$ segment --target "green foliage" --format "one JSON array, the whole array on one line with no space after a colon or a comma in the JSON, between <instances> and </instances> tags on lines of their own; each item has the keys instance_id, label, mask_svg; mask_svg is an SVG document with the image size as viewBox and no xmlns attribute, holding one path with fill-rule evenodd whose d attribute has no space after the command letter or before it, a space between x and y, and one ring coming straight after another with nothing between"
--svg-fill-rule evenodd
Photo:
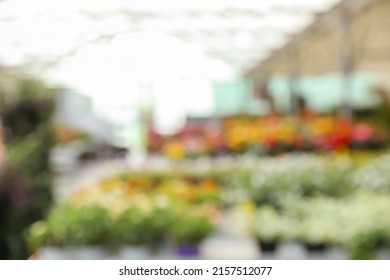
<instances>
[{"instance_id":1,"label":"green foliage","mask_svg":"<svg viewBox=\"0 0 390 280\"><path fill-rule=\"evenodd\" d=\"M184 215L177 218L174 223L171 224L169 231L171 239L175 242L179 244L188 245L192 245L196 244L200 242L208 236L214 229L210 221L205 217L200 217L194 216Z\"/></svg>"},{"instance_id":2,"label":"green foliage","mask_svg":"<svg viewBox=\"0 0 390 280\"><path fill-rule=\"evenodd\" d=\"M40 88L29 88L27 83L22 82L20 86L20 94L24 98L2 109L1 116L3 124L9 132L6 139L6 160L4 173L0 178L0 229L0 259L24 259L29 257L24 238L23 233L31 224L45 216L52 200L51 186L52 182L52 175L50 171L49 153L53 142L50 123L53 110L53 105L50 99L34 99L32 92L38 92Z\"/></svg>"},{"instance_id":3,"label":"green foliage","mask_svg":"<svg viewBox=\"0 0 390 280\"><path fill-rule=\"evenodd\" d=\"M390 233L388 229L385 229L379 225L373 228L368 228L363 231L358 232L350 238L347 243L347 250L351 258L357 260L364 260L375 259L375 254L378 250L388 248L386 249L390 249Z\"/></svg>"},{"instance_id":4,"label":"green foliage","mask_svg":"<svg viewBox=\"0 0 390 280\"><path fill-rule=\"evenodd\" d=\"M36 79L28 78L24 78L19 81L18 86L18 91L19 95L22 100L28 100L40 98L40 97L49 95L53 93L53 91L46 86L42 81Z\"/></svg>"},{"instance_id":5,"label":"green foliage","mask_svg":"<svg viewBox=\"0 0 390 280\"><path fill-rule=\"evenodd\" d=\"M379 128L382 128L389 132L390 124L390 107L387 100L383 100L383 97L387 98L384 96L382 96L382 99L378 106L368 109L356 110L354 113L355 118L359 121L366 122L371 124Z\"/></svg>"},{"instance_id":6,"label":"green foliage","mask_svg":"<svg viewBox=\"0 0 390 280\"><path fill-rule=\"evenodd\" d=\"M43 246L63 246L103 245L115 247L127 244L132 245L152 245L159 241L160 238L169 236L173 241L183 244L195 244L199 242L212 232L213 226L207 218L203 217L184 215L178 215L176 211L171 211L168 209L161 209L157 208L151 211L142 211L141 209L133 208L128 209L117 216L113 216L104 208L94 205L77 206L68 204L62 204L54 207L45 221L38 221L31 226L27 234L30 253Z\"/></svg>"},{"instance_id":7,"label":"green foliage","mask_svg":"<svg viewBox=\"0 0 390 280\"><path fill-rule=\"evenodd\" d=\"M134 245L153 245L166 235L168 226L172 220L172 215L169 209L155 208L150 211L146 211L146 212L136 208L129 208L118 216L114 221L112 230L111 231L111 242L116 246L125 244Z\"/></svg>"},{"instance_id":8,"label":"green foliage","mask_svg":"<svg viewBox=\"0 0 390 280\"><path fill-rule=\"evenodd\" d=\"M60 246L66 245L71 246L75 246L101 244L108 239L110 229L112 225L112 221L108 213L104 208L93 205L77 206L66 204L62 204L53 208L45 221L39 221L32 225L28 233L28 242L30 246L29 250L34 251L43 245Z\"/></svg>"}]
</instances>

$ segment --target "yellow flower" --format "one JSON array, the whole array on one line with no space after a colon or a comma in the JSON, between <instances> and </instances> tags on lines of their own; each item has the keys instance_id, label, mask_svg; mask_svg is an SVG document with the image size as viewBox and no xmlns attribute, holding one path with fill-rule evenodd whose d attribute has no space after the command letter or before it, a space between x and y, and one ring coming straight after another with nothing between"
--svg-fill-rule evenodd
<instances>
[{"instance_id":1,"label":"yellow flower","mask_svg":"<svg viewBox=\"0 0 390 280\"><path fill-rule=\"evenodd\" d=\"M252 122L248 128L249 131L248 134L249 141L253 143L254 142L258 142L261 137L262 133L261 128L258 124L259 123L254 122L253 124Z\"/></svg>"},{"instance_id":2,"label":"yellow flower","mask_svg":"<svg viewBox=\"0 0 390 280\"><path fill-rule=\"evenodd\" d=\"M101 181L98 187L102 190L111 190L115 188L117 188L120 183L117 179L113 179L109 178L111 179L105 179Z\"/></svg>"},{"instance_id":3,"label":"yellow flower","mask_svg":"<svg viewBox=\"0 0 390 280\"><path fill-rule=\"evenodd\" d=\"M158 190L160 193L169 197L178 198L182 199L186 201L190 201L193 197L194 195L193 190L189 184L183 181L177 180L174 180L167 182L159 186Z\"/></svg>"},{"instance_id":4,"label":"yellow flower","mask_svg":"<svg viewBox=\"0 0 390 280\"><path fill-rule=\"evenodd\" d=\"M276 133L277 138L281 139L282 140L289 140L293 139L295 133L294 128L294 127L286 123L280 123L276 128L275 135Z\"/></svg>"},{"instance_id":5,"label":"yellow flower","mask_svg":"<svg viewBox=\"0 0 390 280\"><path fill-rule=\"evenodd\" d=\"M164 146L164 152L169 158L173 159L178 160L183 158L185 154L185 150L183 145L180 142L176 141L171 141L173 142L169 142L165 145Z\"/></svg>"},{"instance_id":6,"label":"yellow flower","mask_svg":"<svg viewBox=\"0 0 390 280\"><path fill-rule=\"evenodd\" d=\"M256 208L253 202L249 200L245 200L247 201L242 202L241 207L244 213L248 214L249 215L255 212Z\"/></svg>"},{"instance_id":7,"label":"yellow flower","mask_svg":"<svg viewBox=\"0 0 390 280\"><path fill-rule=\"evenodd\" d=\"M312 132L312 133L321 135L328 134L332 132L334 126L333 119L329 117L321 117L316 119L310 124L310 128Z\"/></svg>"}]
</instances>

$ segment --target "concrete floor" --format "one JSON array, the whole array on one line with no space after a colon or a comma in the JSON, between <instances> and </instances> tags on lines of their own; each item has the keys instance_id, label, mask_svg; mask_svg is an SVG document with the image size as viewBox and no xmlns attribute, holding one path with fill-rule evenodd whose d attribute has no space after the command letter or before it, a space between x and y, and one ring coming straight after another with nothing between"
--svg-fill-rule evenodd
<instances>
[{"instance_id":1,"label":"concrete floor","mask_svg":"<svg viewBox=\"0 0 390 280\"><path fill-rule=\"evenodd\" d=\"M56 199L60 200L65 198L75 191L81 188L90 186L104 178L122 172L129 170L128 166L125 160L121 159L115 159L113 160L108 160L86 163L77 165L70 169L69 168L65 171L57 173L55 178L54 189L54 194Z\"/></svg>"}]
</instances>

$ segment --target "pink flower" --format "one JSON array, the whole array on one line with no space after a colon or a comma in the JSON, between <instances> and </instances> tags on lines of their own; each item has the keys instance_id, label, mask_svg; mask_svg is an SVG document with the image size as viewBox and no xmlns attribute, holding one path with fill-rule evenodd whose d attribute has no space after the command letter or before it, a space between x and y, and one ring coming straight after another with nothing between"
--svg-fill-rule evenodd
<instances>
[{"instance_id":1,"label":"pink flower","mask_svg":"<svg viewBox=\"0 0 390 280\"><path fill-rule=\"evenodd\" d=\"M353 127L351 135L351 139L354 141L362 142L370 139L373 138L374 134L374 130L371 126L367 124L361 123L362 124L357 124Z\"/></svg>"}]
</instances>

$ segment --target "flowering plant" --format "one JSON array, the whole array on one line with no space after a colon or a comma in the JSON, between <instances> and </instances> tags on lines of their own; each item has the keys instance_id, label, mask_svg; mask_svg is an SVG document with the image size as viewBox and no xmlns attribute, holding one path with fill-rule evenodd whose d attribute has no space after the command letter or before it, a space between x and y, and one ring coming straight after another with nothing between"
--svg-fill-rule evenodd
<instances>
[{"instance_id":1,"label":"flowering plant","mask_svg":"<svg viewBox=\"0 0 390 280\"><path fill-rule=\"evenodd\" d=\"M209 155L226 150L233 154L256 150L261 153L278 154L293 151L305 151L309 150L322 151L333 151L347 148L364 149L375 149L385 146L386 140L384 134L369 124L361 123L345 118L321 115L302 118L291 116L270 115L265 117L242 116L227 117L222 119L219 126L209 129L207 123L194 129L184 129L172 139L166 139L162 149L169 158L176 159L181 159L188 156Z\"/></svg>"},{"instance_id":2,"label":"flowering plant","mask_svg":"<svg viewBox=\"0 0 390 280\"><path fill-rule=\"evenodd\" d=\"M283 240L288 240L295 239L297 232L297 227L298 225L296 221L290 217L282 214L272 207L268 206L264 206L256 210L254 221L250 226L250 230L253 236L263 241L271 242L275 242Z\"/></svg>"},{"instance_id":3,"label":"flowering plant","mask_svg":"<svg viewBox=\"0 0 390 280\"><path fill-rule=\"evenodd\" d=\"M48 245L63 246L99 245L116 246L127 244L134 245L144 244L151 245L158 243L160 239L169 237L182 242L194 242L204 238L213 228L218 217L219 191L218 183L213 178L189 178L184 175L175 177L170 177L163 174L137 174L131 175L127 174L105 179L98 185L83 189L75 193L63 202L54 206L46 220L40 221L30 228L29 241L32 251L40 246Z\"/></svg>"},{"instance_id":4,"label":"flowering plant","mask_svg":"<svg viewBox=\"0 0 390 280\"><path fill-rule=\"evenodd\" d=\"M385 154L370 160L361 165L355 172L351 174L351 179L350 179L352 187L359 189L368 189L374 191L386 193L390 193L390 175L389 171L390 165L390 154L386 152Z\"/></svg>"},{"instance_id":5,"label":"flowering plant","mask_svg":"<svg viewBox=\"0 0 390 280\"><path fill-rule=\"evenodd\" d=\"M322 195L337 197L341 197L349 193L350 189L348 183L348 174L352 171L353 167L352 162L347 159L327 158L323 158L318 156L301 154L303 155L289 155L276 158L264 159L251 172L247 173L245 182L243 181L251 197L258 205L269 204L275 207L280 208L285 198L289 196L306 197L310 197Z\"/></svg>"}]
</instances>

